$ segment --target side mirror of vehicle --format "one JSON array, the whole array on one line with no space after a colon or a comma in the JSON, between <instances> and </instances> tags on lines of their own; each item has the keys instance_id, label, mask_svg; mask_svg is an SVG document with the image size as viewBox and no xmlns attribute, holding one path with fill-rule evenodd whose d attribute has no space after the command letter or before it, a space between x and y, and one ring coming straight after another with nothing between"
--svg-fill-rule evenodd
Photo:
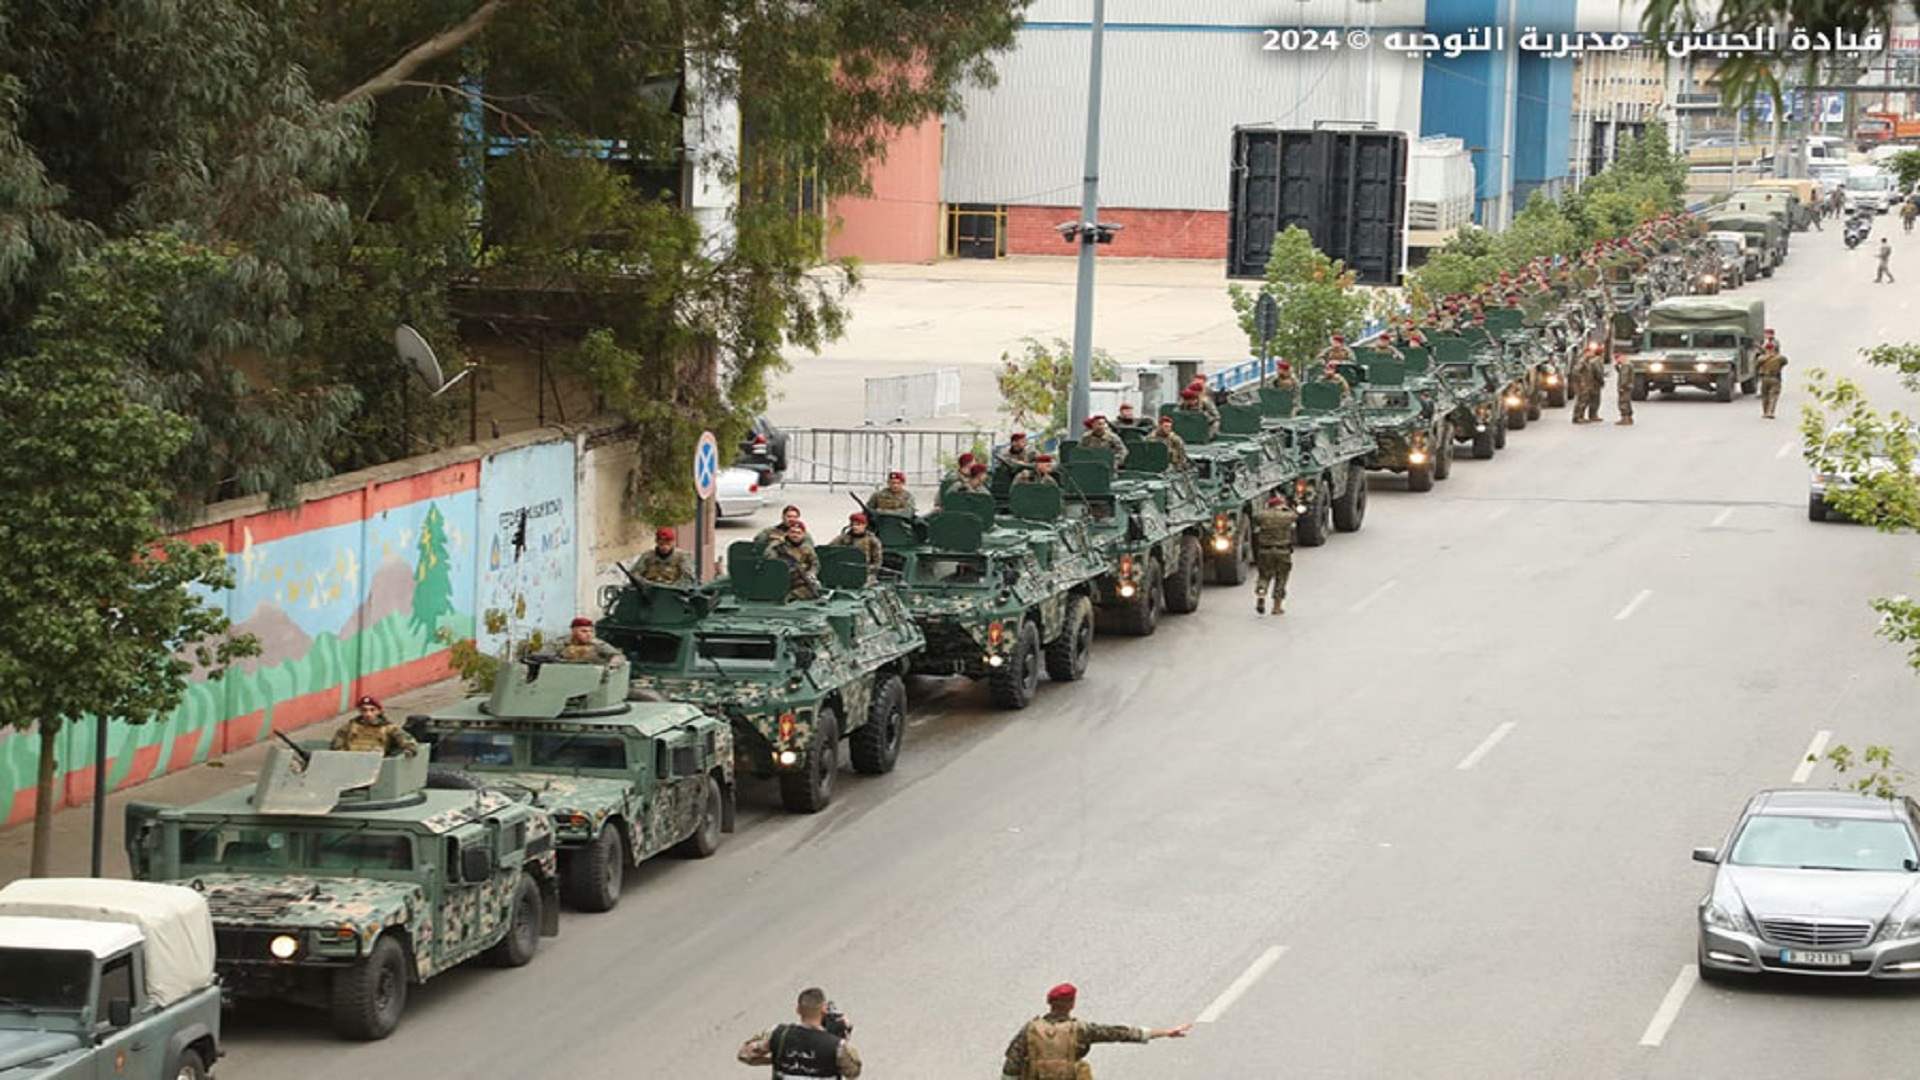
<instances>
[{"instance_id":1,"label":"side mirror of vehicle","mask_svg":"<svg viewBox=\"0 0 1920 1080\"><path fill-rule=\"evenodd\" d=\"M1720 855L1717 849L1710 847L1695 847L1692 852L1692 857L1694 861L1713 865L1717 865L1720 861Z\"/></svg>"},{"instance_id":2,"label":"side mirror of vehicle","mask_svg":"<svg viewBox=\"0 0 1920 1080\"><path fill-rule=\"evenodd\" d=\"M483 882L491 878L495 869L495 862L492 850L484 845L476 845L462 849L460 861L460 870L462 881L469 883Z\"/></svg>"},{"instance_id":3,"label":"side mirror of vehicle","mask_svg":"<svg viewBox=\"0 0 1920 1080\"><path fill-rule=\"evenodd\" d=\"M117 1028L124 1028L132 1025L132 1003L129 999L117 998L108 1002L108 1021L111 1026Z\"/></svg>"}]
</instances>

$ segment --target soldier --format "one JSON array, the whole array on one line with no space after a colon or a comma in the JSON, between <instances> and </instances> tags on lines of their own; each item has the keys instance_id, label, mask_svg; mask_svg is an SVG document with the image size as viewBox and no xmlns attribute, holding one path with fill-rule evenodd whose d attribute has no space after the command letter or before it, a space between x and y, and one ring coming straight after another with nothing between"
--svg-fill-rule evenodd
<instances>
[{"instance_id":1,"label":"soldier","mask_svg":"<svg viewBox=\"0 0 1920 1080\"><path fill-rule=\"evenodd\" d=\"M1297 392L1299 388L1299 383L1288 361L1281 360L1276 362L1274 370L1263 382L1263 386L1270 386L1276 389L1285 389Z\"/></svg>"},{"instance_id":2,"label":"soldier","mask_svg":"<svg viewBox=\"0 0 1920 1080\"><path fill-rule=\"evenodd\" d=\"M863 1070L861 1059L849 1040L851 1025L831 1010L824 991L818 988L808 988L800 993L797 1004L798 1024L783 1024L754 1035L740 1047L736 1057L742 1064L758 1067L772 1066L775 1078L858 1078Z\"/></svg>"},{"instance_id":3,"label":"soldier","mask_svg":"<svg viewBox=\"0 0 1920 1080\"><path fill-rule=\"evenodd\" d=\"M1883 237L1876 252L1877 268L1874 283L1894 283L1894 278L1890 270L1891 245L1887 238Z\"/></svg>"},{"instance_id":4,"label":"soldier","mask_svg":"<svg viewBox=\"0 0 1920 1080\"><path fill-rule=\"evenodd\" d=\"M1180 411L1197 413L1208 417L1207 409L1201 403L1213 408L1208 420L1208 439L1212 438L1218 434L1219 423L1217 407L1208 399L1203 398L1200 392L1189 386L1181 391L1181 401L1177 407ZM1163 415L1158 419L1163 422L1170 420L1168 416Z\"/></svg>"},{"instance_id":5,"label":"soldier","mask_svg":"<svg viewBox=\"0 0 1920 1080\"><path fill-rule=\"evenodd\" d=\"M1617 426L1630 426L1634 424L1631 391L1632 380L1628 362L1625 358L1620 358L1616 361L1614 375L1616 386Z\"/></svg>"},{"instance_id":6,"label":"soldier","mask_svg":"<svg viewBox=\"0 0 1920 1080\"><path fill-rule=\"evenodd\" d=\"M755 546L763 550L767 545L784 537L788 524L800 520L801 512L797 506L788 505L783 508L780 521L758 532L753 539Z\"/></svg>"},{"instance_id":7,"label":"soldier","mask_svg":"<svg viewBox=\"0 0 1920 1080\"><path fill-rule=\"evenodd\" d=\"M1772 328L1767 328L1760 355L1756 365L1759 381L1763 418L1775 418L1775 412L1782 387L1782 376L1787 360L1780 350Z\"/></svg>"},{"instance_id":8,"label":"soldier","mask_svg":"<svg viewBox=\"0 0 1920 1080\"><path fill-rule=\"evenodd\" d=\"M990 493L988 470L984 462L975 461L968 468L962 479L960 490L975 493Z\"/></svg>"},{"instance_id":9,"label":"soldier","mask_svg":"<svg viewBox=\"0 0 1920 1080\"><path fill-rule=\"evenodd\" d=\"M1173 418L1169 415L1161 415L1153 432L1145 437L1145 441L1163 444L1167 447L1170 465L1175 469L1186 470L1191 468L1184 439L1174 431Z\"/></svg>"},{"instance_id":10,"label":"soldier","mask_svg":"<svg viewBox=\"0 0 1920 1080\"><path fill-rule=\"evenodd\" d=\"M1575 399L1574 424L1599 422L1598 411L1605 369L1597 344L1590 342L1574 365L1572 376Z\"/></svg>"},{"instance_id":11,"label":"soldier","mask_svg":"<svg viewBox=\"0 0 1920 1080\"><path fill-rule=\"evenodd\" d=\"M1315 358L1324 365L1329 366L1352 362L1352 353L1345 344L1344 335L1335 333L1330 336L1330 344Z\"/></svg>"},{"instance_id":12,"label":"soldier","mask_svg":"<svg viewBox=\"0 0 1920 1080\"><path fill-rule=\"evenodd\" d=\"M1254 554L1257 574L1256 583L1256 614L1265 613L1266 596L1271 592L1273 599L1273 614L1280 616L1290 574L1295 535L1294 528L1299 514L1280 494L1269 495L1266 508L1255 512L1252 519Z\"/></svg>"},{"instance_id":13,"label":"soldier","mask_svg":"<svg viewBox=\"0 0 1920 1080\"><path fill-rule=\"evenodd\" d=\"M1184 1038L1193 1026L1189 1023L1166 1029L1096 1024L1077 1020L1071 1015L1078 993L1072 984L1060 984L1047 993L1048 1013L1027 1022L1007 1045L1001 1080L1092 1080L1092 1070L1083 1061L1094 1044L1122 1042L1145 1043L1158 1038Z\"/></svg>"},{"instance_id":14,"label":"soldier","mask_svg":"<svg viewBox=\"0 0 1920 1080\"><path fill-rule=\"evenodd\" d=\"M1343 402L1351 397L1351 387L1347 380L1338 370L1333 362L1328 362L1320 371L1316 381L1329 382L1339 387L1340 397Z\"/></svg>"},{"instance_id":15,"label":"soldier","mask_svg":"<svg viewBox=\"0 0 1920 1080\"><path fill-rule=\"evenodd\" d=\"M829 542L829 546L851 547L860 550L866 559L868 569L867 584L874 585L883 560L883 545L869 530L867 517L864 513L856 512L849 516L849 524L835 539Z\"/></svg>"},{"instance_id":16,"label":"soldier","mask_svg":"<svg viewBox=\"0 0 1920 1080\"><path fill-rule=\"evenodd\" d=\"M593 619L581 615L571 621L568 639L552 653L562 663L599 663L611 667L625 662L625 657L620 651L595 636Z\"/></svg>"},{"instance_id":17,"label":"soldier","mask_svg":"<svg viewBox=\"0 0 1920 1080\"><path fill-rule=\"evenodd\" d=\"M330 742L330 749L338 751L375 752L390 756L398 752L410 757L416 756L418 747L414 738L387 717L381 703L368 694L357 701L357 712L336 730Z\"/></svg>"},{"instance_id":18,"label":"soldier","mask_svg":"<svg viewBox=\"0 0 1920 1080\"><path fill-rule=\"evenodd\" d=\"M915 515L916 508L913 496L906 488L906 476L903 472L895 471L889 473L885 486L872 494L867 501L867 507L877 513L887 513L909 516Z\"/></svg>"},{"instance_id":19,"label":"soldier","mask_svg":"<svg viewBox=\"0 0 1920 1080\"><path fill-rule=\"evenodd\" d=\"M1036 453L1028 444L1026 433L1017 431L1011 434L1009 444L994 455L996 463L1017 474L1026 470L1032 465Z\"/></svg>"},{"instance_id":20,"label":"soldier","mask_svg":"<svg viewBox=\"0 0 1920 1080\"><path fill-rule=\"evenodd\" d=\"M1051 455L1041 454L1035 457L1032 467L1021 472L1013 481L1014 485L1041 483L1057 486L1058 482L1053 473L1054 460Z\"/></svg>"},{"instance_id":21,"label":"soldier","mask_svg":"<svg viewBox=\"0 0 1920 1080\"><path fill-rule=\"evenodd\" d=\"M676 531L668 526L656 529L656 546L642 554L637 562L636 573L639 578L650 583L681 586L689 586L697 583L695 569L688 555L676 549Z\"/></svg>"},{"instance_id":22,"label":"soldier","mask_svg":"<svg viewBox=\"0 0 1920 1080\"><path fill-rule=\"evenodd\" d=\"M768 544L764 552L764 558L779 560L787 565L789 574L789 588L786 601L816 599L821 595L818 580L819 564L817 554L808 538L805 524L797 519L786 524L785 536Z\"/></svg>"},{"instance_id":23,"label":"soldier","mask_svg":"<svg viewBox=\"0 0 1920 1080\"><path fill-rule=\"evenodd\" d=\"M1087 449L1104 449L1112 451L1113 456L1112 463L1114 471L1118 471L1123 465L1127 455L1127 449L1122 439L1110 429L1104 415L1095 415L1084 422L1089 432L1079 441L1079 447Z\"/></svg>"},{"instance_id":24,"label":"soldier","mask_svg":"<svg viewBox=\"0 0 1920 1080\"><path fill-rule=\"evenodd\" d=\"M1197 408L1208 417L1210 436L1217 434L1220 422L1220 412L1204 376L1195 375L1186 388L1194 392ZM1180 407L1186 408L1183 391L1183 401Z\"/></svg>"},{"instance_id":25,"label":"soldier","mask_svg":"<svg viewBox=\"0 0 1920 1080\"><path fill-rule=\"evenodd\" d=\"M1149 426L1138 416L1134 405L1130 402L1122 402L1118 408L1118 413L1111 425L1117 429L1125 430L1130 429L1144 429Z\"/></svg>"}]
</instances>

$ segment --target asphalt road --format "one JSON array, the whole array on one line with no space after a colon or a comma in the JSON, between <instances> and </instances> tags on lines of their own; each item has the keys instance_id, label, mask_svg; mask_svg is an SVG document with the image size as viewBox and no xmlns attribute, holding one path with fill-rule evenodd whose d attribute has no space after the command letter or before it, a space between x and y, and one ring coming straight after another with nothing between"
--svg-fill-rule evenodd
<instances>
[{"instance_id":1,"label":"asphalt road","mask_svg":"<svg viewBox=\"0 0 1920 1080\"><path fill-rule=\"evenodd\" d=\"M788 1016L796 989L818 982L850 1013L871 1076L932 1080L996 1075L1001 1048L1054 982L1076 981L1088 1019L1162 1025L1207 1015L1190 1040L1097 1051L1103 1080L1268 1077L1873 1077L1911 1074L1896 1033L1920 1003L1913 992L1799 982L1730 989L1689 984L1693 907L1707 877L1688 849L1717 842L1748 793L1789 783L1816 732L1853 745L1889 741L1920 757L1910 718L1920 683L1875 631L1868 597L1909 590L1920 552L1909 539L1807 521L1795 423L1808 368L1834 366L1893 398L1894 380L1853 364L1855 348L1912 332L1911 285L1871 286L1872 259L1829 232L1803 235L1777 278L1756 285L1793 363L1781 420L1762 421L1755 398L1717 405L1700 393L1640 404L1636 427L1572 426L1565 409L1517 434L1494 462L1462 461L1433 494L1409 494L1397 477L1376 479L1366 529L1299 556L1287 616L1256 618L1245 592L1209 588L1200 613L1168 619L1150 640L1099 639L1088 682L1045 689L1032 709L1001 714L967 683L925 682L899 770L881 779L847 776L833 808L812 818L779 814L767 789L752 789L740 830L710 862L659 861L639 873L615 913L568 916L529 968L460 970L419 990L397 1035L371 1046L335 1042L318 1015L269 1012L236 1016L224 1076L747 1077L731 1056L744 1036ZM1897 272L1920 280L1920 248L1891 218Z\"/></svg>"}]
</instances>

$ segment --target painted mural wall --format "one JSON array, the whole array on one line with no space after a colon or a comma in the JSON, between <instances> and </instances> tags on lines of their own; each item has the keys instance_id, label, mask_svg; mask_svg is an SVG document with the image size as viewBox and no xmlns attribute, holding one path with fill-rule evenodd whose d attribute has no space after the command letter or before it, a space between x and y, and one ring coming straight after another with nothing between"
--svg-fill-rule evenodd
<instances>
[{"instance_id":1,"label":"painted mural wall","mask_svg":"<svg viewBox=\"0 0 1920 1080\"><path fill-rule=\"evenodd\" d=\"M449 677L447 638L473 638L488 607L506 608L516 592L526 598L528 617L551 633L569 620L576 591L574 440L515 448L386 482L376 482L288 509L240 516L192 530L182 539L220 544L227 553L237 584L216 599L239 631L255 635L262 649L218 679L195 679L179 707L162 720L143 725L112 724L109 733L109 787L115 790L256 743L272 734L339 717L361 693L384 697ZM10 824L31 816L38 736L0 733L0 818ZM58 799L69 806L88 802L92 787L92 725L80 723L63 732ZM521 509L528 513L527 544L517 564L511 538Z\"/></svg>"}]
</instances>

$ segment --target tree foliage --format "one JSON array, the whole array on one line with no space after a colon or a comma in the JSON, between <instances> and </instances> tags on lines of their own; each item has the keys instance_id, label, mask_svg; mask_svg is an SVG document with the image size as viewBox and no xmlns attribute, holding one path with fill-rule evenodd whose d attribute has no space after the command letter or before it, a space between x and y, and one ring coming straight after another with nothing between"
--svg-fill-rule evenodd
<instances>
[{"instance_id":1,"label":"tree foliage","mask_svg":"<svg viewBox=\"0 0 1920 1080\"><path fill-rule=\"evenodd\" d=\"M1273 295L1277 306L1277 329L1271 345L1273 355L1297 365L1307 362L1327 346L1330 335L1338 332L1352 338L1361 330L1369 305L1368 294L1355 288L1355 276L1341 261L1330 259L1315 247L1308 233L1293 225L1275 237L1261 286L1251 291L1240 285L1229 285L1229 298L1242 329L1254 349L1261 347L1255 324L1255 311L1260 294Z\"/></svg>"},{"instance_id":2,"label":"tree foliage","mask_svg":"<svg viewBox=\"0 0 1920 1080\"><path fill-rule=\"evenodd\" d=\"M1894 174L1899 187L1903 190L1910 190L1915 184L1920 183L1920 148L1902 150L1892 156L1886 163Z\"/></svg>"},{"instance_id":3,"label":"tree foliage","mask_svg":"<svg viewBox=\"0 0 1920 1080\"><path fill-rule=\"evenodd\" d=\"M1911 772L1895 760L1893 748L1881 745L1868 745L1857 756L1849 745L1839 744L1830 748L1824 756L1825 761L1838 774L1860 773L1845 780L1844 787L1859 793L1890 800L1900 796L1905 786L1912 778Z\"/></svg>"},{"instance_id":4,"label":"tree foliage","mask_svg":"<svg viewBox=\"0 0 1920 1080\"><path fill-rule=\"evenodd\" d=\"M1019 352L1003 352L996 380L1005 410L1013 422L1043 444L1061 437L1068 425L1073 364L1073 347L1064 339L1054 338L1049 345L1031 337L1024 338ZM1118 377L1118 364L1105 350L1095 347L1090 356L1090 378L1094 381L1110 381Z\"/></svg>"}]
</instances>

